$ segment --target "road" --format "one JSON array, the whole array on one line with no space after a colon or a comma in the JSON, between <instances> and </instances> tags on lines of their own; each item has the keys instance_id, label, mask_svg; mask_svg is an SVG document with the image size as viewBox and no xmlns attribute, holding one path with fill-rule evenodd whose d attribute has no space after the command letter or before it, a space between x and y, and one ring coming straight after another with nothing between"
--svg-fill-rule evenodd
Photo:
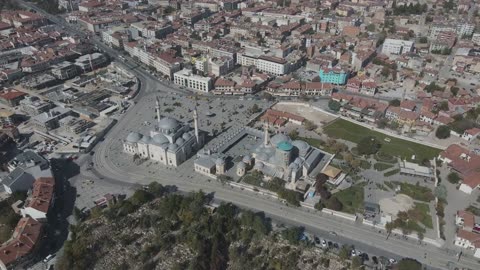
<instances>
[{"instance_id":1,"label":"road","mask_svg":"<svg viewBox=\"0 0 480 270\"><path fill-rule=\"evenodd\" d=\"M384 234L365 226L317 212L300 208L288 208L277 200L252 193L235 189L227 185L222 185L215 181L208 180L204 177L193 174L192 160L187 161L179 169L163 168L161 173L137 172L116 166L109 160L109 148L113 141L121 139L115 136L120 129L126 129L133 116L144 108L137 106L133 106L110 132L106 139L95 148L94 163L96 167L89 172L85 168L87 162L83 162L81 173L90 177L92 174L105 183L127 187L132 187L138 184L145 184L155 180L165 185L176 185L181 191L189 191L202 190L215 193L215 198L224 201L228 201L242 207L264 212L268 216L287 224L304 226L310 231L321 234L330 231L334 231L343 238L348 239L364 249L375 250L374 254L381 254L386 252L400 256L414 258L427 265L437 268L446 268L447 262L456 261L456 257L447 254L446 250L423 244L421 245L416 241L390 237L387 241ZM91 41L113 59L130 69L142 81L141 90L136 99L141 99L153 95L158 91L185 94L185 92L171 87L165 83L159 81L153 76L140 68L132 61L124 61L118 58L118 53L102 43L96 36ZM84 33L77 29L72 27L62 19L46 13L29 3L17 1L22 5L35 10L53 22L62 25L67 30L80 36L85 37ZM479 265L473 258L464 257L456 266L474 269L478 269Z\"/></svg>"}]
</instances>

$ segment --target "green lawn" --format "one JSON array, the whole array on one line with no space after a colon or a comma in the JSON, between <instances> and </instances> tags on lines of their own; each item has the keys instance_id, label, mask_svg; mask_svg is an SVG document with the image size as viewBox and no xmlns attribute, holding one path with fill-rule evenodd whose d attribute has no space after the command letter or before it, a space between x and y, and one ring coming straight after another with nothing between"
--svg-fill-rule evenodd
<instances>
[{"instance_id":1,"label":"green lawn","mask_svg":"<svg viewBox=\"0 0 480 270\"><path fill-rule=\"evenodd\" d=\"M375 170L380 171L384 171L393 167L393 165L392 164L382 163L375 163L373 167L374 167Z\"/></svg>"},{"instance_id":2,"label":"green lawn","mask_svg":"<svg viewBox=\"0 0 480 270\"><path fill-rule=\"evenodd\" d=\"M399 173L401 171L398 169L393 169L395 170L391 170L384 173L384 177L388 177Z\"/></svg>"},{"instance_id":3,"label":"green lawn","mask_svg":"<svg viewBox=\"0 0 480 270\"><path fill-rule=\"evenodd\" d=\"M410 161L419 162L426 158L430 160L434 157L438 156L441 150L416 143L392 137L389 136L364 127L343 119L338 119L322 129L330 137L347 140L358 144L365 136L372 136L377 138L382 144L380 151L388 155L397 156L406 159ZM415 155L415 160L411 160L412 155ZM384 138L389 138L390 142L385 141Z\"/></svg>"},{"instance_id":4,"label":"green lawn","mask_svg":"<svg viewBox=\"0 0 480 270\"><path fill-rule=\"evenodd\" d=\"M434 199L434 196L431 189L427 187L420 186L402 182L392 182L396 185L399 185L401 188L400 193L410 196L412 199L420 201L429 202Z\"/></svg>"},{"instance_id":5,"label":"green lawn","mask_svg":"<svg viewBox=\"0 0 480 270\"><path fill-rule=\"evenodd\" d=\"M343 207L342 212L350 213L351 214L355 214L358 210L363 209L364 197L364 189L365 183L361 183L350 187L331 195L335 197L342 203Z\"/></svg>"},{"instance_id":6,"label":"green lawn","mask_svg":"<svg viewBox=\"0 0 480 270\"><path fill-rule=\"evenodd\" d=\"M365 169L363 170L370 169L371 167L371 163L370 163L366 160L361 160L360 163L360 168Z\"/></svg>"},{"instance_id":7,"label":"green lawn","mask_svg":"<svg viewBox=\"0 0 480 270\"><path fill-rule=\"evenodd\" d=\"M418 213L420 213L419 220L422 224L428 228L433 229L433 225L432 218L430 214L430 210L428 204L422 203L415 203L415 210L418 210Z\"/></svg>"}]
</instances>

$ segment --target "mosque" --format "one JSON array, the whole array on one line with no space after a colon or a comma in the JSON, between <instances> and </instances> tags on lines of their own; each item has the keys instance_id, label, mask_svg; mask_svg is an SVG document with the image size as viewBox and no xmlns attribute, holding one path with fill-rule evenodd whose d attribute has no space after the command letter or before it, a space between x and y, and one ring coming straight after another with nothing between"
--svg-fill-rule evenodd
<instances>
[{"instance_id":1,"label":"mosque","mask_svg":"<svg viewBox=\"0 0 480 270\"><path fill-rule=\"evenodd\" d=\"M238 137L249 135L260 139L258 143L252 147L253 152L245 154L241 160L234 167L235 173L238 177L242 177L250 170L254 170L262 172L264 176L281 178L287 182L287 188L295 189L301 177L305 178L315 172L315 168L324 169L323 167L327 166L332 155L322 151L317 148L310 146L307 142L300 140L293 140L288 136L282 133L278 133L270 137L268 130L268 124L265 124L263 134L262 131L247 127L243 128L243 134L238 135ZM198 158L195 161L195 171L202 174L213 177L226 173L225 154L216 152L218 153L197 154ZM228 141L235 144L235 139Z\"/></svg>"},{"instance_id":2,"label":"mosque","mask_svg":"<svg viewBox=\"0 0 480 270\"><path fill-rule=\"evenodd\" d=\"M299 178L308 176L324 157L325 153L318 149L309 145L307 142L300 140L291 140L290 137L282 133L279 133L270 138L268 131L268 125L265 125L264 140L262 144L258 145L252 154L253 162L249 160L249 156L244 157L243 162L237 164L237 174L240 175L244 173L242 168L252 164L254 170L260 171L265 175L280 178L294 185Z\"/></svg>"},{"instance_id":3,"label":"mosque","mask_svg":"<svg viewBox=\"0 0 480 270\"><path fill-rule=\"evenodd\" d=\"M154 130L151 130L149 135L145 135L135 132L131 132L123 142L123 148L124 152L133 155L137 155L141 158L159 162L165 165L176 167L180 165L195 153L199 149L204 145L204 134L199 132L198 125L198 116L196 108L193 112L194 127L193 131L188 124L182 123L171 117L160 118L160 105L158 97L156 101L157 121Z\"/></svg>"}]
</instances>

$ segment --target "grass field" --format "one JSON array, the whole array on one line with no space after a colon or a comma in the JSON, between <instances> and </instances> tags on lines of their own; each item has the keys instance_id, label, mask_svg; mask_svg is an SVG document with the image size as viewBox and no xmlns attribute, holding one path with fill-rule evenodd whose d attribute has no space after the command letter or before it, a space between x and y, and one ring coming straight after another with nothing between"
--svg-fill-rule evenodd
<instances>
[{"instance_id":1,"label":"grass field","mask_svg":"<svg viewBox=\"0 0 480 270\"><path fill-rule=\"evenodd\" d=\"M433 225L432 218L430 214L430 210L428 204L422 203L415 203L415 210L416 210L420 213L419 217L419 221L425 226L428 228L433 229Z\"/></svg>"},{"instance_id":2,"label":"grass field","mask_svg":"<svg viewBox=\"0 0 480 270\"><path fill-rule=\"evenodd\" d=\"M392 182L395 184L400 186L401 188L400 193L410 196L412 199L420 201L428 202L434 199L434 196L431 189L423 186L400 182Z\"/></svg>"},{"instance_id":3,"label":"grass field","mask_svg":"<svg viewBox=\"0 0 480 270\"><path fill-rule=\"evenodd\" d=\"M375 163L373 167L374 167L375 170L380 171L384 171L393 167L394 166L393 164L381 163Z\"/></svg>"},{"instance_id":4,"label":"grass field","mask_svg":"<svg viewBox=\"0 0 480 270\"><path fill-rule=\"evenodd\" d=\"M384 177L387 177L392 176L399 173L400 171L400 169L393 169L395 170L391 170L384 173Z\"/></svg>"},{"instance_id":5,"label":"grass field","mask_svg":"<svg viewBox=\"0 0 480 270\"><path fill-rule=\"evenodd\" d=\"M354 143L359 143L365 136L372 136L377 138L382 144L380 151L386 154L403 158L415 162L420 162L425 158L430 160L434 157L438 156L441 150L416 143L392 137L384 134L342 119L338 119L323 128L324 132L330 137L342 139L350 141ZM385 141L385 138L390 138L389 142ZM415 155L415 160L410 159Z\"/></svg>"},{"instance_id":6,"label":"grass field","mask_svg":"<svg viewBox=\"0 0 480 270\"><path fill-rule=\"evenodd\" d=\"M355 214L359 209L363 209L364 195L364 189L365 183L355 185L343 190L331 195L338 199L343 205L342 212L350 213L351 214Z\"/></svg>"}]
</instances>

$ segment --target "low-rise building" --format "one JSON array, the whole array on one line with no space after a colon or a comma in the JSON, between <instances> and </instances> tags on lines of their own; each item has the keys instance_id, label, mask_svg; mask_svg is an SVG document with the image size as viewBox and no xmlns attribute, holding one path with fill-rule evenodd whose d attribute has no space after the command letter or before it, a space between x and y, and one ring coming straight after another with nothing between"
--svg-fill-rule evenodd
<instances>
[{"instance_id":1,"label":"low-rise building","mask_svg":"<svg viewBox=\"0 0 480 270\"><path fill-rule=\"evenodd\" d=\"M325 83L329 83L339 85L345 85L349 75L349 72L341 68L323 68L325 69L320 69L319 73L320 81Z\"/></svg>"},{"instance_id":2,"label":"low-rise building","mask_svg":"<svg viewBox=\"0 0 480 270\"><path fill-rule=\"evenodd\" d=\"M62 80L67 80L73 78L78 75L79 75L79 66L70 62L66 61L65 61L55 65L51 66L51 71L52 73L57 79Z\"/></svg>"},{"instance_id":3,"label":"low-rise building","mask_svg":"<svg viewBox=\"0 0 480 270\"><path fill-rule=\"evenodd\" d=\"M414 42L412 41L398 39L394 39L386 38L382 46L382 53L387 54L400 55L406 53L412 52L414 47Z\"/></svg>"},{"instance_id":4,"label":"low-rise building","mask_svg":"<svg viewBox=\"0 0 480 270\"><path fill-rule=\"evenodd\" d=\"M19 105L20 100L24 99L27 95L27 94L21 91L14 89L6 89L1 91L0 92L0 103L10 106L10 107L14 107Z\"/></svg>"}]
</instances>

